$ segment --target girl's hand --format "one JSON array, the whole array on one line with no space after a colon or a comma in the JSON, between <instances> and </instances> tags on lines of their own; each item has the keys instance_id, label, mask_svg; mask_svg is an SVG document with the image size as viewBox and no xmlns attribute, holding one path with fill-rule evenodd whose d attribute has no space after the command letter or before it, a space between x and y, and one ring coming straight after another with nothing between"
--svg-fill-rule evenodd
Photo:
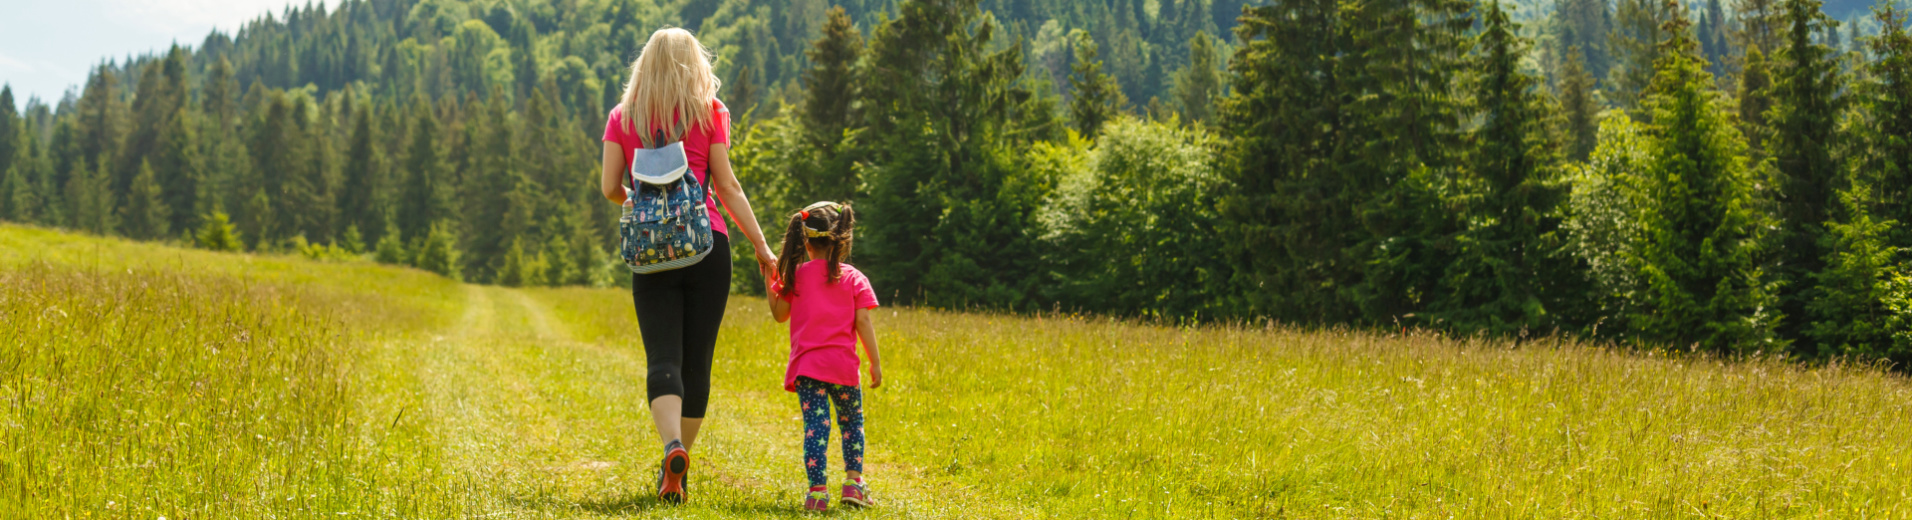
<instances>
[{"instance_id":1,"label":"girl's hand","mask_svg":"<svg viewBox=\"0 0 1912 520\"><path fill-rule=\"evenodd\" d=\"M882 374L880 369L880 365L872 364L871 369L871 380L870 389L876 389L882 387Z\"/></svg>"}]
</instances>

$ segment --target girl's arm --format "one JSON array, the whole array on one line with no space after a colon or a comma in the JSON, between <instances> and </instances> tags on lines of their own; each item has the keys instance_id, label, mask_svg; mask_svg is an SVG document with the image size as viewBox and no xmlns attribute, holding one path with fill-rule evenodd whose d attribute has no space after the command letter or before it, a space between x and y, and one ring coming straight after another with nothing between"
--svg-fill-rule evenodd
<instances>
[{"instance_id":1,"label":"girl's arm","mask_svg":"<svg viewBox=\"0 0 1912 520\"><path fill-rule=\"evenodd\" d=\"M789 301L780 296L781 292L776 280L773 280L770 274L766 273L765 280L767 301L774 319L779 323L785 323L789 318L791 306Z\"/></svg>"},{"instance_id":2,"label":"girl's arm","mask_svg":"<svg viewBox=\"0 0 1912 520\"><path fill-rule=\"evenodd\" d=\"M728 160L728 144L718 143L710 145L709 154L709 179L714 187L719 200L737 222L752 245L761 271L767 274L775 272L777 258L766 242L748 199L734 173Z\"/></svg>"},{"instance_id":3,"label":"girl's arm","mask_svg":"<svg viewBox=\"0 0 1912 520\"><path fill-rule=\"evenodd\" d=\"M857 309L855 313L855 324L856 332L864 346L871 365L871 389L879 388L882 384L882 376L878 345L871 320L869 309Z\"/></svg>"},{"instance_id":4,"label":"girl's arm","mask_svg":"<svg viewBox=\"0 0 1912 520\"><path fill-rule=\"evenodd\" d=\"M603 145L601 183L601 192L608 200L621 205L626 201L627 193L622 182L622 174L625 162L624 152L618 143L606 141Z\"/></svg>"}]
</instances>

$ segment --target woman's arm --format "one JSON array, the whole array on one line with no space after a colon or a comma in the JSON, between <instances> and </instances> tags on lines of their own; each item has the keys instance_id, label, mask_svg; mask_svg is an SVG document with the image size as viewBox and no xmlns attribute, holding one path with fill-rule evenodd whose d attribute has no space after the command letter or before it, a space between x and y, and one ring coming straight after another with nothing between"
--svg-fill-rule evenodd
<instances>
[{"instance_id":1,"label":"woman's arm","mask_svg":"<svg viewBox=\"0 0 1912 520\"><path fill-rule=\"evenodd\" d=\"M623 183L623 174L625 163L624 153L621 146L614 142L605 141L603 145L601 183L602 194L611 201L621 205L626 201L627 193Z\"/></svg>"},{"instance_id":2,"label":"woman's arm","mask_svg":"<svg viewBox=\"0 0 1912 520\"><path fill-rule=\"evenodd\" d=\"M874 332L869 309L857 309L855 313L855 326L856 332L864 346L871 365L871 383L869 387L874 390L882 385L882 376L878 345Z\"/></svg>"},{"instance_id":3,"label":"woman's arm","mask_svg":"<svg viewBox=\"0 0 1912 520\"><path fill-rule=\"evenodd\" d=\"M769 249L753 210L744 191L731 168L727 153L729 145L720 143L710 145L709 154L709 170L708 177L715 190L719 200L737 222L754 249L760 270L767 278L776 271L777 256Z\"/></svg>"}]
</instances>

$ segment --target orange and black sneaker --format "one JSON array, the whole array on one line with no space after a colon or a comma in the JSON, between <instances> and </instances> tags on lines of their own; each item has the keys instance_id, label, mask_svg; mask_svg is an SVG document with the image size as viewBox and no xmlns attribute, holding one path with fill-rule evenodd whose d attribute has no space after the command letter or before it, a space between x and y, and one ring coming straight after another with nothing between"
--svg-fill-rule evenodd
<instances>
[{"instance_id":1,"label":"orange and black sneaker","mask_svg":"<svg viewBox=\"0 0 1912 520\"><path fill-rule=\"evenodd\" d=\"M688 453L679 441L673 440L666 448L666 454L661 464L660 471L658 494L659 499L668 503L682 503L688 498L685 486L685 479L690 463Z\"/></svg>"}]
</instances>

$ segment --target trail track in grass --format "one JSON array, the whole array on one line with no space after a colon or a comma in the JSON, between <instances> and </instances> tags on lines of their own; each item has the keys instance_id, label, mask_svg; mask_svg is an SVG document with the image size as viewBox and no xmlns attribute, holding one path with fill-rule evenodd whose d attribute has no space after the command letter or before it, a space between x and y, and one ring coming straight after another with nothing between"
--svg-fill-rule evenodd
<instances>
[{"instance_id":1,"label":"trail track in grass","mask_svg":"<svg viewBox=\"0 0 1912 520\"><path fill-rule=\"evenodd\" d=\"M467 308L459 323L429 343L430 356L424 366L429 407L441 417L449 468L476 484L469 510L473 514L506 517L590 517L595 516L736 517L797 516L801 485L801 458L785 395L743 388L737 381L720 381L709 421L693 452L693 498L686 506L665 506L652 498L659 447L643 405L645 365L642 351L628 341L577 341L543 302L521 290L467 285ZM841 513L876 518L965 516L980 517L1027 517L997 505L964 504L977 497L931 478L884 478L881 509ZM892 474L892 465L874 464L871 476Z\"/></svg>"},{"instance_id":2,"label":"trail track in grass","mask_svg":"<svg viewBox=\"0 0 1912 520\"><path fill-rule=\"evenodd\" d=\"M1805 366L1770 360L1727 361L1542 339L1519 346L1428 335L1245 327L1169 327L1076 316L1025 317L888 307L877 310L887 385L867 392L869 473L880 508L831 511L842 518L1912 518L1912 386L1905 377L1865 367ZM788 338L757 298L733 297L720 335L710 417L693 453L692 501L673 508L650 499L659 449L644 405L646 368L627 289L517 289L454 283L425 273L358 262L322 263L278 256L221 254L0 225L0 518L797 518L803 477L795 399L781 389ZM841 463L832 445L832 485L841 481Z\"/></svg>"}]
</instances>

